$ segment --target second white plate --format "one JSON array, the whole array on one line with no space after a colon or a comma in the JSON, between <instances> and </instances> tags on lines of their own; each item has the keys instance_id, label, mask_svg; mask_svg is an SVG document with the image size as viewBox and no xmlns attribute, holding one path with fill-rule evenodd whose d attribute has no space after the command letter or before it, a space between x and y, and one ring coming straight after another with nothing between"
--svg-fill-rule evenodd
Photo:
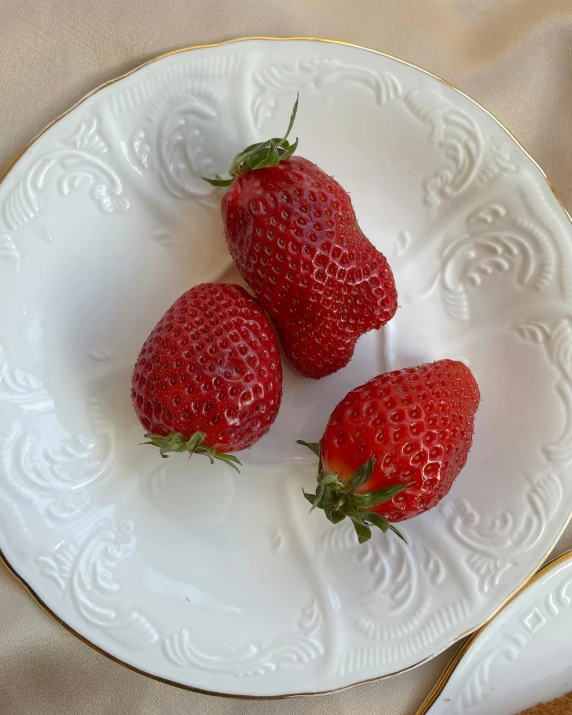
<instances>
[{"instance_id":1,"label":"second white plate","mask_svg":"<svg viewBox=\"0 0 572 715\"><path fill-rule=\"evenodd\" d=\"M536 704L558 698L572 690L572 653L569 636L572 631L572 552L568 552L547 566L489 623L463 649L462 657L455 657L447 673L417 715L513 715Z\"/></svg>"}]
</instances>

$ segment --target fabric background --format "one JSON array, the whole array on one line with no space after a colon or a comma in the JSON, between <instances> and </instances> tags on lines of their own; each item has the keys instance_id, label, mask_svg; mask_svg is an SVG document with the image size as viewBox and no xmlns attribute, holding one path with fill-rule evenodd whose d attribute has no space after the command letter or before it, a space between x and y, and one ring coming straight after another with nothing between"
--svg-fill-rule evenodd
<instances>
[{"instance_id":1,"label":"fabric background","mask_svg":"<svg viewBox=\"0 0 572 715\"><path fill-rule=\"evenodd\" d=\"M0 175L13 156L47 124L93 88L159 54L182 47L252 35L325 37L344 40L397 55L450 81L491 111L510 129L547 172L568 208L572 211L572 2L566 0L310 0L97 0L0 0ZM127 715L232 715L370 715L413 715L456 648L408 673L329 696L257 702L198 695L155 682L115 664L76 639L48 616L4 567L0 565L0 715L98 715L116 713ZM572 531L570 527L555 550L555 555L572 546Z\"/></svg>"}]
</instances>

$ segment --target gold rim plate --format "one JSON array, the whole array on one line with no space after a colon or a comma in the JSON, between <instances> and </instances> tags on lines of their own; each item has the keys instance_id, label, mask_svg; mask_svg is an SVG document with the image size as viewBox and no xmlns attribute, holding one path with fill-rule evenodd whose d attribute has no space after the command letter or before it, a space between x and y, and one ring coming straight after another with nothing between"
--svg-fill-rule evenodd
<instances>
[{"instance_id":1,"label":"gold rim plate","mask_svg":"<svg viewBox=\"0 0 572 715\"><path fill-rule=\"evenodd\" d=\"M166 57L186 52L256 40L277 42L298 41L318 42L351 47L386 57L413 68L439 81L453 89L482 110L497 123L518 146L543 176L567 217L572 224L572 218L550 179L538 163L507 128L488 110L457 87L446 80L414 64L393 55L349 42L317 37L279 37L251 36L215 43L209 43L178 49L156 56L126 73L103 84L90 92L49 124L18 152L0 176L0 184L35 142L57 123L93 95L111 85ZM0 560L38 603L49 615L80 640L109 659L135 672L159 682L197 693L228 698L260 700L274 700L305 696L335 693L366 683L385 679L408 671L428 661L438 653L409 667L386 675L357 682L348 686L326 691L301 693L272 696L249 696L208 691L189 686L148 673L121 660L92 643L55 614L27 582L17 573L0 548ZM451 676L463 656L487 626L521 591L534 583L546 570L537 571L547 558L572 518L572 509L557 538L526 580L504 601L486 624L477 630L473 634L461 647L416 715L424 715L435 701ZM442 649L443 651L473 631L461 635ZM560 562L556 560L545 568L550 568Z\"/></svg>"},{"instance_id":2,"label":"gold rim plate","mask_svg":"<svg viewBox=\"0 0 572 715\"><path fill-rule=\"evenodd\" d=\"M457 667L482 635L486 633L493 623L505 609L542 578L563 564L572 561L572 549L550 561L542 568L517 591L486 624L472 634L463 644L448 664L436 684L418 710L416 715L427 715L447 685Z\"/></svg>"}]
</instances>

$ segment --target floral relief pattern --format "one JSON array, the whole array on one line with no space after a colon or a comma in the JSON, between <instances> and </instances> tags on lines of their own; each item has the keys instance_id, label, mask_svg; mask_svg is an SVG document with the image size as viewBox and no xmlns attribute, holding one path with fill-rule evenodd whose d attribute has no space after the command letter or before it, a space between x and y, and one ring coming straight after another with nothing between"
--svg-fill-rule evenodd
<instances>
[{"instance_id":1,"label":"floral relief pattern","mask_svg":"<svg viewBox=\"0 0 572 715\"><path fill-rule=\"evenodd\" d=\"M0 343L0 403L7 402L21 406L28 405L32 406L38 411L53 407L53 403L50 397L40 381L34 376L29 373L23 371L19 368L10 368L3 346Z\"/></svg>"},{"instance_id":2,"label":"floral relief pattern","mask_svg":"<svg viewBox=\"0 0 572 715\"><path fill-rule=\"evenodd\" d=\"M118 85L110 98L111 111L116 117L144 106L164 88L189 79L200 81L206 86L210 86L214 81L230 79L238 74L243 63L243 55L239 51L229 54L205 57L181 56L176 61L154 70L139 78L138 82L129 86Z\"/></svg>"},{"instance_id":3,"label":"floral relief pattern","mask_svg":"<svg viewBox=\"0 0 572 715\"><path fill-rule=\"evenodd\" d=\"M467 322L472 318L471 299L478 289L482 288L488 279L496 275L511 274L518 289L542 293L551 287L559 290L565 298L569 291L569 270L561 248L553 233L541 223L531 204L527 217L515 217L503 202L491 202L478 207L469 214L465 222L465 230L461 235L446 238L443 243L438 270L427 289L407 294L406 301L415 302L426 300L438 287L444 308L448 316L454 320ZM528 196L528 192L521 191L521 197Z\"/></svg>"},{"instance_id":4,"label":"floral relief pattern","mask_svg":"<svg viewBox=\"0 0 572 715\"><path fill-rule=\"evenodd\" d=\"M466 321L470 317L469 290L480 287L487 278L497 273L514 272L517 286L521 288L529 287L539 292L545 290L553 281L558 270L554 241L541 227L527 219L511 218L507 208L501 202L478 208L467 218L467 233L446 243L441 259L441 293L445 309L452 318Z\"/></svg>"},{"instance_id":5,"label":"floral relief pattern","mask_svg":"<svg viewBox=\"0 0 572 715\"><path fill-rule=\"evenodd\" d=\"M293 633L279 637L267 645L251 644L220 655L202 653L194 644L192 633L185 627L163 640L163 648L166 658L175 665L182 667L194 666L206 670L225 673L238 677L260 676L268 672L273 672L282 666L304 666L323 655L325 651L320 635L322 627L322 616L318 602L314 599L311 604L301 610L296 629Z\"/></svg>"},{"instance_id":6,"label":"floral relief pattern","mask_svg":"<svg viewBox=\"0 0 572 715\"><path fill-rule=\"evenodd\" d=\"M519 338L526 342L543 347L546 358L558 375L556 390L562 401L564 423L559 436L553 442L542 447L542 452L547 464L545 472L531 482L524 495L527 508L517 516L513 510L507 509L484 520L465 499L457 504L448 500L442 504L441 510L448 520L448 525L457 540L470 550L463 562L476 579L478 594L483 595L500 583L504 573L514 565L519 558L538 544L547 526L557 511L565 494L560 469L572 464L572 319L563 318L552 327L544 323L536 322L520 324L514 327L514 331Z\"/></svg>"},{"instance_id":7,"label":"floral relief pattern","mask_svg":"<svg viewBox=\"0 0 572 715\"><path fill-rule=\"evenodd\" d=\"M465 500L457 504L452 501L443 502L442 512L447 518L448 526L454 538L468 548L468 554L464 559L464 563L469 572L474 576L478 593L481 597L500 584L504 573L518 562L521 556L537 545L550 519L554 516L564 494L560 477L554 472L549 470L532 483L525 493L526 511L517 515L512 509L507 509L485 519Z\"/></svg>"},{"instance_id":8,"label":"floral relief pattern","mask_svg":"<svg viewBox=\"0 0 572 715\"><path fill-rule=\"evenodd\" d=\"M132 522L124 519L117 525L103 513L102 507L92 503L89 487L112 473L115 457L115 431L99 401L91 400L89 406L90 420L95 439L90 439L80 434L71 434L53 446L39 447L42 440L41 421L54 413L54 404L39 378L18 368L10 368L4 350L0 345L0 399L23 410L22 419L0 438L0 503L3 509L2 530L11 542L18 544L29 537L29 529L21 505L32 505L35 521L41 515L48 530L58 529L64 537L52 552L38 556L36 560L42 574L56 583L61 590L68 592L78 612L88 624L101 629L124 646L135 649L144 648L158 640L159 634L151 623L136 609L125 609L113 604L109 597L121 590L120 584L114 576L115 567L135 553L137 543Z\"/></svg>"},{"instance_id":9,"label":"floral relief pattern","mask_svg":"<svg viewBox=\"0 0 572 715\"><path fill-rule=\"evenodd\" d=\"M205 123L214 120L219 114L218 104L221 100L216 93L188 79L184 86L175 86L165 90L153 101L148 116L155 129L139 129L133 135L130 144L130 164L142 177L146 170L152 168L158 172L165 188L176 198L192 197L197 198L210 197L215 191L201 177L213 175L215 167L208 150L208 143L204 128ZM154 131L155 139L151 136Z\"/></svg>"},{"instance_id":10,"label":"floral relief pattern","mask_svg":"<svg viewBox=\"0 0 572 715\"><path fill-rule=\"evenodd\" d=\"M123 185L119 176L107 159L109 147L99 130L99 118L94 118L81 122L60 148L35 161L16 185L8 194L3 203L2 216L7 227L11 230L19 229L39 214L43 209L42 191L45 187L48 177L57 166L60 170L57 188L62 195L67 196L73 191L78 191L84 188L88 189L90 197L103 212L108 213L115 211L122 212L129 208L130 202L123 194Z\"/></svg>"},{"instance_id":11,"label":"floral relief pattern","mask_svg":"<svg viewBox=\"0 0 572 715\"><path fill-rule=\"evenodd\" d=\"M360 546L351 524L342 523L326 531L319 546L326 559L338 559L345 553L352 554L352 571L360 586L359 595L344 606L352 617L352 628L363 638L363 644L348 649L340 654L339 667L343 674L358 672L363 668L390 667L405 656L411 657L450 629L469 613L469 602L459 591L452 603L437 607L438 592L446 581L447 571L445 564L434 548L426 546L419 550L414 540L406 530L407 545L396 539L374 539ZM449 583L453 585L456 575L450 574Z\"/></svg>"},{"instance_id":12,"label":"floral relief pattern","mask_svg":"<svg viewBox=\"0 0 572 715\"><path fill-rule=\"evenodd\" d=\"M404 95L405 105L419 121L431 127L431 140L439 150L446 164L424 182L425 200L428 205L435 207L464 193L472 186L481 189L494 182L497 177L502 174L515 172L517 168L512 162L509 153L503 150L492 140L486 142L475 120L468 114L452 104L435 91L423 88L412 91Z\"/></svg>"},{"instance_id":13,"label":"floral relief pattern","mask_svg":"<svg viewBox=\"0 0 572 715\"><path fill-rule=\"evenodd\" d=\"M68 588L77 610L88 623L100 629L123 645L132 649L143 649L159 640L159 633L149 620L136 609L125 609L109 600L111 596L121 590L121 586L115 578L114 571L120 563L134 554L137 546L133 522L123 519L117 526L110 520L103 520L96 524L82 544L65 541L57 547L53 555L40 556L37 560L43 574L57 583L61 590Z\"/></svg>"},{"instance_id":14,"label":"floral relief pattern","mask_svg":"<svg viewBox=\"0 0 572 715\"><path fill-rule=\"evenodd\" d=\"M20 252L11 236L3 233L0 237L0 268L4 262L5 263L9 261L13 262L16 266L16 270L19 270L21 258Z\"/></svg>"},{"instance_id":15,"label":"floral relief pattern","mask_svg":"<svg viewBox=\"0 0 572 715\"><path fill-rule=\"evenodd\" d=\"M203 59L181 58L175 63L149 74L136 87L120 90L112 96L112 111L118 116L137 109L144 120L131 134L129 141L124 144L124 153L133 170L142 178L149 169L158 173L165 189L175 197L210 201L217 192L201 177L214 175L216 169L212 155L217 139L212 132L207 132L207 127L220 116L224 95L223 88L240 70L242 59L240 53Z\"/></svg>"},{"instance_id":16,"label":"floral relief pattern","mask_svg":"<svg viewBox=\"0 0 572 715\"><path fill-rule=\"evenodd\" d=\"M524 341L543 347L548 359L558 373L558 380L556 384L556 391L561 400L564 417L564 424L558 439L544 447L543 451L548 461L558 467L565 467L572 464L572 319L567 317L561 319L553 326L540 322L532 322L519 325L515 328L516 334Z\"/></svg>"},{"instance_id":17,"label":"floral relief pattern","mask_svg":"<svg viewBox=\"0 0 572 715\"><path fill-rule=\"evenodd\" d=\"M401 87L397 78L388 72L378 73L363 67L344 64L334 59L315 58L301 61L294 65L271 65L255 72L253 78L255 92L251 108L254 124L257 130L261 130L264 121L273 115L279 98L289 92L293 94L310 85L319 91L334 85L338 86L342 83L364 88L372 97L377 105L381 105L401 95Z\"/></svg>"},{"instance_id":18,"label":"floral relief pattern","mask_svg":"<svg viewBox=\"0 0 572 715\"><path fill-rule=\"evenodd\" d=\"M22 419L22 430L13 429L2 442L0 475L4 484L11 489L12 493L32 503L41 503L45 519L49 522L66 522L84 514L90 505L89 493L86 489L91 483L107 474L111 469L114 459L114 434L110 425L101 414L99 405L96 401L92 405L92 413L96 442L79 434L73 434L61 440L57 446L47 447L37 454L41 435L39 423L40 418L35 408ZM97 443L97 457L95 452Z\"/></svg>"},{"instance_id":19,"label":"floral relief pattern","mask_svg":"<svg viewBox=\"0 0 572 715\"><path fill-rule=\"evenodd\" d=\"M527 649L534 647L536 633L546 627L556 628L557 618L561 619L572 603L572 578L565 572L560 578L556 578L556 583L546 594L536 597L534 605L521 608L520 613L509 620L510 627L501 635L499 631L492 631L489 637L490 643L478 657L472 662L463 678L458 691L452 699L451 711L452 715L466 715L483 705L494 680L498 681L506 667L515 668L512 664L520 658Z\"/></svg>"}]
</instances>

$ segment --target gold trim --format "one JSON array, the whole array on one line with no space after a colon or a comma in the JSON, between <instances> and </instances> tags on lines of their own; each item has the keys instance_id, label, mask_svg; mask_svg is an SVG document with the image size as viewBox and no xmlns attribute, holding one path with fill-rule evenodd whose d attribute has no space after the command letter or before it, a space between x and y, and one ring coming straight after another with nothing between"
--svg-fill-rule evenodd
<instances>
[{"instance_id":1,"label":"gold trim","mask_svg":"<svg viewBox=\"0 0 572 715\"><path fill-rule=\"evenodd\" d=\"M551 561L542 568L519 589L501 608L488 622L469 637L467 639L448 664L441 676L429 694L416 713L416 715L426 715L442 693L460 662L479 638L511 603L531 587L540 579L564 563L572 560L572 550L569 550Z\"/></svg>"},{"instance_id":2,"label":"gold trim","mask_svg":"<svg viewBox=\"0 0 572 715\"><path fill-rule=\"evenodd\" d=\"M170 56L195 50L217 47L255 40L266 41L300 41L317 42L351 47L383 56L413 68L439 81L453 89L482 110L502 128L534 165L545 179L564 212L572 224L572 218L551 181L542 168L509 130L489 111L453 84L426 70L396 56L359 45L339 40L313 37L279 37L251 36L220 42L192 46L171 51L152 58L126 73L101 85L86 95L48 125L20 150L0 175L0 184L33 144L44 134L58 122L96 93L153 63ZM0 549L0 559L46 612L80 640L101 654L133 671L160 682L197 693L222 697L259 700L272 700L311 695L335 693L366 683L377 681L403 673L416 667L435 657L436 653L413 665L395 672L361 681L332 690L272 696L249 696L208 691L169 680L146 672L119 659L92 643L57 616L42 600L39 596L17 572ZM535 572L544 562L560 538L572 517L572 509L557 537L530 575L516 590L512 592L493 614L489 622L528 584L536 580ZM486 625L485 623L461 648L459 653L463 654ZM443 647L440 653L470 633L471 629ZM419 711L416 715L422 715L426 711Z\"/></svg>"}]
</instances>

